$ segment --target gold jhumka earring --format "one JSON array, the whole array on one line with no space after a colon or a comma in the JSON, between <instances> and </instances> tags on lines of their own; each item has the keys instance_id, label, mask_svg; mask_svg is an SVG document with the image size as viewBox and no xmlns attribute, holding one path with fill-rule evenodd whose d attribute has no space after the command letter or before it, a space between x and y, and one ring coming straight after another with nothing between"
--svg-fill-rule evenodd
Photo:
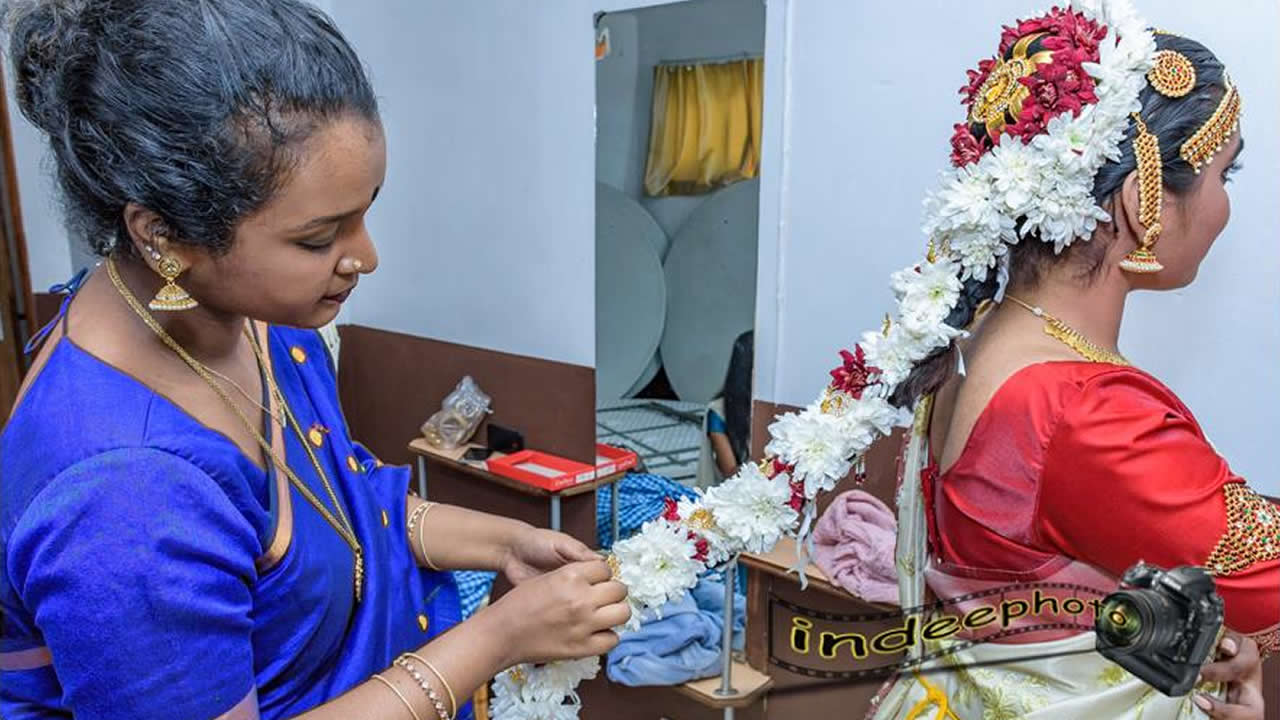
<instances>
[{"instance_id":1,"label":"gold jhumka earring","mask_svg":"<svg viewBox=\"0 0 1280 720\"><path fill-rule=\"evenodd\" d=\"M1150 132L1137 112L1132 115L1137 125L1137 135L1134 141L1139 187L1139 220L1146 230L1139 247L1129 253L1120 263L1120 269L1134 273L1149 274L1164 270L1153 249L1162 231L1161 218L1163 187L1163 170L1158 138Z\"/></svg>"},{"instance_id":2,"label":"gold jhumka earring","mask_svg":"<svg viewBox=\"0 0 1280 720\"><path fill-rule=\"evenodd\" d=\"M180 261L173 255L162 255L152 247L147 247L153 259L157 262L157 271L166 282L149 303L148 308L154 311L181 311L193 309L198 306L198 302L184 289L175 282L183 271Z\"/></svg>"}]
</instances>

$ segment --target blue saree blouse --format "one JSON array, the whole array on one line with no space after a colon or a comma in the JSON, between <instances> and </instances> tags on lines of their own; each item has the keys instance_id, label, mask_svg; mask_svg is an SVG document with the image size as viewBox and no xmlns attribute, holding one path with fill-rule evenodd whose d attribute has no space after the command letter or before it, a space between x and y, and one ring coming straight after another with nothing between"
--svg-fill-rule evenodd
<instances>
[{"instance_id":1,"label":"blue saree blouse","mask_svg":"<svg viewBox=\"0 0 1280 720\"><path fill-rule=\"evenodd\" d=\"M364 550L366 569L362 602L353 601L353 552L321 515L273 468L264 472L224 435L208 428L137 380L61 338L0 437L0 717L7 719L288 718L335 698L460 621L457 590L450 574L419 569L408 543L405 514L409 468L384 465L351 438L339 405L332 361L318 332L270 326L266 335L272 373L342 503ZM288 465L327 505L327 494L296 432L282 435ZM469 704L457 716L470 718Z\"/></svg>"}]
</instances>

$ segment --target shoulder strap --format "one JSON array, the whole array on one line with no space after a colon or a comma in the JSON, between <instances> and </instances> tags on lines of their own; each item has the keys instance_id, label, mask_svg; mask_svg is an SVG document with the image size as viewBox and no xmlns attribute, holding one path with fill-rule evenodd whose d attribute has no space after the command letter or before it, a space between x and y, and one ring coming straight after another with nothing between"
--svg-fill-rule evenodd
<instances>
[{"instance_id":1,"label":"shoulder strap","mask_svg":"<svg viewBox=\"0 0 1280 720\"><path fill-rule=\"evenodd\" d=\"M68 312L70 304L78 291L82 286L88 274L88 267L79 271L69 281L51 286L48 291L53 294L61 293L65 294L57 315L36 333L24 346L24 355L30 355L39 349L45 339L50 335L57 324L61 321L63 334L67 333Z\"/></svg>"}]
</instances>

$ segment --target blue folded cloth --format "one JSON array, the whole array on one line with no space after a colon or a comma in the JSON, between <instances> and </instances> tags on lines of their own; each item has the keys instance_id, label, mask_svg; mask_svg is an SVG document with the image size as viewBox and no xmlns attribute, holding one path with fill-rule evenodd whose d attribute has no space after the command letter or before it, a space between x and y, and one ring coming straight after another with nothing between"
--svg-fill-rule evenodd
<instances>
[{"instance_id":1,"label":"blue folded cloth","mask_svg":"<svg viewBox=\"0 0 1280 720\"><path fill-rule=\"evenodd\" d=\"M646 612L640 630L623 634L619 645L607 657L607 675L611 681L628 686L674 685L716 675L721 671L721 644L723 628L724 585L722 575L715 573L706 576L685 596L664 606L659 613ZM743 649L746 614L744 594L735 593L733 620L733 649Z\"/></svg>"},{"instance_id":2,"label":"blue folded cloth","mask_svg":"<svg viewBox=\"0 0 1280 720\"><path fill-rule=\"evenodd\" d=\"M619 534L623 539L637 532L644 523L661 515L664 509L664 498L678 500L697 496L695 491L662 475L638 473L629 473L616 484L600 488L596 491L597 505L597 538L602 549L609 549L615 540L611 536L611 495L615 487L619 487Z\"/></svg>"},{"instance_id":3,"label":"blue folded cloth","mask_svg":"<svg viewBox=\"0 0 1280 720\"><path fill-rule=\"evenodd\" d=\"M469 618L479 607L489 595L497 573L488 571L454 571L453 575L458 588L463 619Z\"/></svg>"}]
</instances>

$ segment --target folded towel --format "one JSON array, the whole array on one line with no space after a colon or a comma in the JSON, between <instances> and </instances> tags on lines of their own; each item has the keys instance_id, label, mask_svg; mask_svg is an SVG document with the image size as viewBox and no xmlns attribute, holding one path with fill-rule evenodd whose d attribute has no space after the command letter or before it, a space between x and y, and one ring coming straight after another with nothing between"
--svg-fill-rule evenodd
<instances>
[{"instance_id":1,"label":"folded towel","mask_svg":"<svg viewBox=\"0 0 1280 720\"><path fill-rule=\"evenodd\" d=\"M623 634L619 645L607 656L607 673L610 681L629 686L677 685L691 680L714 676L721 671L721 645L723 625L724 586L722 576L706 576L688 594L663 606L660 615L647 610L643 617L644 623L639 630ZM734 648L740 650L744 646L745 596L736 593L734 604Z\"/></svg>"},{"instance_id":2,"label":"folded towel","mask_svg":"<svg viewBox=\"0 0 1280 720\"><path fill-rule=\"evenodd\" d=\"M899 603L894 554L896 541L896 519L888 507L877 498L861 490L852 490L839 495L818 521L813 533L815 562L831 581L864 600L875 602Z\"/></svg>"}]
</instances>

